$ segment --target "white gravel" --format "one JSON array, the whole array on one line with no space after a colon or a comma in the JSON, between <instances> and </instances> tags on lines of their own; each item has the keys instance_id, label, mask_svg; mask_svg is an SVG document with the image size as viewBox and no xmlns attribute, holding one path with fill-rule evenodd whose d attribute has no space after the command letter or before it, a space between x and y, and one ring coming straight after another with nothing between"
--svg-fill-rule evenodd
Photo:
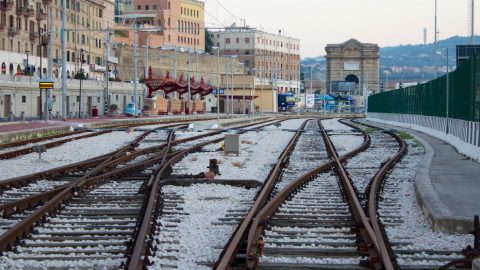
<instances>
[{"instance_id":1,"label":"white gravel","mask_svg":"<svg viewBox=\"0 0 480 270\"><path fill-rule=\"evenodd\" d=\"M351 151L352 151L361 145L364 141L364 140L363 136L355 135L329 135L331 140L335 147L339 156L341 156Z\"/></svg>"},{"instance_id":2,"label":"white gravel","mask_svg":"<svg viewBox=\"0 0 480 270\"><path fill-rule=\"evenodd\" d=\"M294 134L295 132L278 130L272 130L270 131L249 132L240 135L240 154L237 156L232 154L227 156L222 152L219 151L206 153L202 152L189 154L173 167L173 174L194 175L207 171L210 159L217 159L218 161L221 175L216 177L217 179L236 180L255 180L264 182L273 165L275 165L278 158ZM218 145L206 148L210 150L218 149Z\"/></svg>"},{"instance_id":3,"label":"white gravel","mask_svg":"<svg viewBox=\"0 0 480 270\"><path fill-rule=\"evenodd\" d=\"M279 127L278 128L272 125L265 127L264 130L272 130L283 129L298 130L301 126L307 119L306 118L304 119L294 119L286 120L281 122L281 126Z\"/></svg>"},{"instance_id":4,"label":"white gravel","mask_svg":"<svg viewBox=\"0 0 480 270\"><path fill-rule=\"evenodd\" d=\"M333 118L335 119L330 119L322 120L321 122L323 126L326 130L334 130L347 131L351 131L352 129L352 128L339 122L340 118Z\"/></svg>"},{"instance_id":5,"label":"white gravel","mask_svg":"<svg viewBox=\"0 0 480 270\"><path fill-rule=\"evenodd\" d=\"M120 131L105 134L89 138L73 141L51 149L47 149L47 152L42 154L42 159L39 161L37 152L11 159L0 161L0 172L1 170L0 180L26 175L54 168L85 160L111 152L127 144L139 136L142 132L133 132L129 133Z\"/></svg>"},{"instance_id":6,"label":"white gravel","mask_svg":"<svg viewBox=\"0 0 480 270\"><path fill-rule=\"evenodd\" d=\"M419 250L460 251L468 245L473 245L473 235L451 235L439 232L435 232L431 229L430 225L422 213L418 203L414 185L414 180L416 169L424 154L424 150L422 146L417 145L413 140L408 141L409 146L408 153L394 169L388 178L385 187L382 201L380 201L379 212L382 219L386 226L387 233L391 242L410 242L410 244L400 247L400 249ZM418 260L412 260L412 257L400 256L397 261L402 265L409 264L419 264ZM391 219L385 216L394 216L403 222L392 224ZM437 265L442 264L442 261L426 261L422 263L433 265ZM425 255L427 258L431 256Z\"/></svg>"},{"instance_id":7,"label":"white gravel","mask_svg":"<svg viewBox=\"0 0 480 270\"><path fill-rule=\"evenodd\" d=\"M222 249L235 229L236 225L220 225L219 219L225 217L228 210L237 210L247 212L250 204L241 202L252 202L257 190L211 184L200 184L186 187L167 186L163 188L166 200L173 196L179 196L182 200L176 205L184 210L175 210L164 215L158 220L161 225L154 239L160 242L155 256L150 258L155 263L148 269L162 269L168 266L175 266L179 269L211 269L203 264L216 261ZM178 198L174 201L178 202Z\"/></svg>"}]
</instances>

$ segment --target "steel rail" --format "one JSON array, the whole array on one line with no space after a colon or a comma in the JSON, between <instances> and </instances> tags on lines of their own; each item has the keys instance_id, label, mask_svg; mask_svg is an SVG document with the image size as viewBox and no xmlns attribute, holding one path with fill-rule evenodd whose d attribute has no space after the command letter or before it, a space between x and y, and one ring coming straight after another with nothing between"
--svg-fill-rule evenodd
<instances>
[{"instance_id":1,"label":"steel rail","mask_svg":"<svg viewBox=\"0 0 480 270\"><path fill-rule=\"evenodd\" d=\"M159 170L151 177L147 186L147 192L149 191L148 199L145 206L144 217L142 218L142 222L136 232L136 236L132 246L131 253L127 257L127 262L125 265L125 269L133 270L138 269L143 269L148 263L148 256L152 247L152 243L149 240L149 233L153 233L156 228L155 216L160 206L158 204L160 193L159 193L164 175L167 174L167 170L176 162L180 160L189 153L196 151L207 145L219 142L224 140L224 138L219 138L204 142L183 150L175 154L163 163ZM259 122L251 124L243 125L236 128L243 128L256 125L259 125ZM266 126L272 125L274 123L268 123L266 124L255 127L254 130L260 129ZM222 130L210 133L201 135L202 137L211 136L211 133L218 134L224 131ZM260 124L262 123L271 122L272 121L261 121ZM247 132L249 130L242 130L241 133Z\"/></svg>"},{"instance_id":2,"label":"steel rail","mask_svg":"<svg viewBox=\"0 0 480 270\"><path fill-rule=\"evenodd\" d=\"M47 150L48 149L59 146L68 142L92 137L101 135L112 132L111 130L101 130L103 131L99 131L88 134L70 138L65 139L47 143L43 144ZM28 154L33 152L33 148L31 147L25 147L27 148L23 148L11 151L10 152L0 153L0 160L11 159L15 157Z\"/></svg>"},{"instance_id":3,"label":"steel rail","mask_svg":"<svg viewBox=\"0 0 480 270\"><path fill-rule=\"evenodd\" d=\"M397 153L383 165L371 181L367 204L368 206L368 214L373 229L378 242L380 255L385 269L398 269L398 264L392 250L391 245L385 232L378 215L378 203L381 190L386 180L387 173L402 159L407 152L407 147L405 141L396 134L389 131L384 131L384 133L388 134L396 139L400 147Z\"/></svg>"},{"instance_id":4,"label":"steel rail","mask_svg":"<svg viewBox=\"0 0 480 270\"><path fill-rule=\"evenodd\" d=\"M37 138L33 138L24 140L16 141L8 143L0 144L0 149L12 148L15 147L22 146L27 144L39 142L58 138L70 136L75 135L86 132L86 130L76 130L74 131L61 133Z\"/></svg>"},{"instance_id":5,"label":"steel rail","mask_svg":"<svg viewBox=\"0 0 480 270\"><path fill-rule=\"evenodd\" d=\"M154 153L160 151L166 147L167 143L162 144L134 151L126 155L126 152L135 148L137 144L147 136L157 130L153 129L146 132L127 145L122 148L110 153L89 161L85 161L78 164L66 166L30 175L0 181L0 188L17 187L28 184L39 179L61 175L67 173L85 169L91 167L97 166L94 170L90 171L86 176L72 182L78 182L91 176L97 175L120 164L134 159L139 156ZM56 188L52 191L49 191L34 195L12 202L6 204L0 205L0 214L6 217L32 207L40 204L51 198L63 189L68 187L71 183ZM220 134L224 130L220 130L177 140L171 143L172 146L209 136ZM183 127L187 125L179 125L178 124L170 126ZM258 124L259 123L245 125L244 127ZM164 129L164 126L157 129Z\"/></svg>"},{"instance_id":6,"label":"steel rail","mask_svg":"<svg viewBox=\"0 0 480 270\"><path fill-rule=\"evenodd\" d=\"M246 233L259 209L264 206L276 182L277 182L284 165L294 148L302 131L303 131L306 125L309 120L305 120L292 138L287 146L283 151L272 170L271 170L267 179L260 190L252 206L245 217L236 228L236 229L227 243L214 266L214 269L227 269L233 260L234 260L238 250L246 237Z\"/></svg>"},{"instance_id":7,"label":"steel rail","mask_svg":"<svg viewBox=\"0 0 480 270\"><path fill-rule=\"evenodd\" d=\"M62 204L85 190L94 186L108 179L121 176L139 170L152 166L164 158L163 154L162 156L127 166L116 170L92 177L88 178L83 177L82 179L78 180L64 188L60 191L56 193L50 190L49 194L55 196L48 198L47 202L39 208L30 214L12 228L0 235L0 253L11 248L23 236L33 229L36 223L44 221L46 214L52 215L60 208ZM154 130L149 130L137 138L130 144L116 151L114 155L130 150L130 149ZM178 143L197 139L200 137L208 136L212 133L208 133L180 140ZM106 157L100 165L107 166L113 157ZM159 149L159 147L152 147L148 149L143 149L139 151L154 151ZM253 124L243 125L248 126L259 124L257 122ZM41 199L43 200L47 199L44 195ZM214 132L215 133L220 133L221 131ZM223 140L221 137L219 140ZM168 151L164 151L166 154Z\"/></svg>"},{"instance_id":8,"label":"steel rail","mask_svg":"<svg viewBox=\"0 0 480 270\"><path fill-rule=\"evenodd\" d=\"M255 218L248 233L246 254L247 258L247 269L254 269L258 263L258 241L269 219L282 203L295 191L308 182L313 180L316 175L330 170L332 166L337 165L365 150L370 144L370 137L363 131L364 141L359 147L348 153L340 157L336 153L330 140L319 120L319 125L327 148L333 149L335 155L331 157L329 161L310 171L294 180L272 198L260 211ZM356 197L354 190L351 187L350 191L352 195L351 197ZM363 211L360 206L361 213L363 213Z\"/></svg>"}]
</instances>

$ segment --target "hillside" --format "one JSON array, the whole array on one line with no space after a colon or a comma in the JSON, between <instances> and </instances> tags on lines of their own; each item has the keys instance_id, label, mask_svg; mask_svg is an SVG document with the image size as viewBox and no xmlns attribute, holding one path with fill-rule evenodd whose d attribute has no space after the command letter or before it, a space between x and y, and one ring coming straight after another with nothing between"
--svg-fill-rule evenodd
<instances>
[{"instance_id":1,"label":"hillside","mask_svg":"<svg viewBox=\"0 0 480 270\"><path fill-rule=\"evenodd\" d=\"M384 70L391 70L392 67L409 67L416 68L433 67L435 62L433 53L434 49L433 43L425 45L421 44L415 45L401 45L381 48L381 56L380 60L381 70L381 77L383 77ZM469 44L470 40L469 37L454 36L450 38L437 42L437 67L446 66L447 57L446 56L446 48L449 48L449 65L452 69L456 64L456 45ZM310 78L310 67L313 66L313 76L314 80L319 80L323 79L323 74L325 67L325 61L324 56L317 56L319 57L301 59L301 72L304 72L307 80ZM432 78L433 74L429 74L424 72L422 74L406 72L394 73L390 75L392 79L415 80L427 80ZM480 41L480 36L476 36L476 41Z\"/></svg>"}]
</instances>

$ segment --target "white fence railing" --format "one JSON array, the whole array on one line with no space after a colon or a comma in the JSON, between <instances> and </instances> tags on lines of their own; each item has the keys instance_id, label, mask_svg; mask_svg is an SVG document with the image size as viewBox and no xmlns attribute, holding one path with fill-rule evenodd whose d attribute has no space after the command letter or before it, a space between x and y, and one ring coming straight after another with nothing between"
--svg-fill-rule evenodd
<instances>
[{"instance_id":1,"label":"white fence railing","mask_svg":"<svg viewBox=\"0 0 480 270\"><path fill-rule=\"evenodd\" d=\"M444 141L452 145L461 153L475 160L480 161L480 122L466 121L466 120L419 115L384 113L368 113L368 119L378 122L406 127L426 133Z\"/></svg>"}]
</instances>

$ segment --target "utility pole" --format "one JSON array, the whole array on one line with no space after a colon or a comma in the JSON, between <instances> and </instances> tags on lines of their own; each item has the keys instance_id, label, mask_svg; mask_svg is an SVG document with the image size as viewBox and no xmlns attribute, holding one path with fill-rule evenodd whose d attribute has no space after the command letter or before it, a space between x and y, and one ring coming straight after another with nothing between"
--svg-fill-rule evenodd
<instances>
[{"instance_id":1,"label":"utility pole","mask_svg":"<svg viewBox=\"0 0 480 270\"><path fill-rule=\"evenodd\" d=\"M106 38L105 47L105 51L106 63L107 63L105 72L104 85L105 83L104 90L104 115L108 114L110 104L109 93L109 77L108 64L108 60L110 56L110 30L106 31L106 35L105 40Z\"/></svg>"},{"instance_id":2,"label":"utility pole","mask_svg":"<svg viewBox=\"0 0 480 270\"><path fill-rule=\"evenodd\" d=\"M235 86L234 77L235 69L234 71L235 63L235 57L232 57L232 62L231 66L232 70L232 78L231 87L232 91L231 96L231 118L233 118L234 114L234 94Z\"/></svg>"},{"instance_id":3,"label":"utility pole","mask_svg":"<svg viewBox=\"0 0 480 270\"><path fill-rule=\"evenodd\" d=\"M53 6L49 5L49 31L48 35L49 39L48 56L48 68L47 73L49 78L53 80L52 65L52 50L53 40L52 36L53 30L53 20L52 7ZM48 123L49 118L49 114L50 110L49 109L52 105L50 104L51 100L51 89L47 89L46 92L45 103L44 118Z\"/></svg>"},{"instance_id":4,"label":"utility pole","mask_svg":"<svg viewBox=\"0 0 480 270\"><path fill-rule=\"evenodd\" d=\"M187 74L187 85L188 89L187 100L187 110L188 108L187 114L190 114L190 108L191 90L191 84L190 67L190 60L191 62L190 55L190 48L188 48L188 57Z\"/></svg>"},{"instance_id":5,"label":"utility pole","mask_svg":"<svg viewBox=\"0 0 480 270\"><path fill-rule=\"evenodd\" d=\"M228 72L229 70L228 59L227 57L225 62L226 64L226 97L226 103L225 108L226 106L226 113L228 118L229 114L229 76Z\"/></svg>"},{"instance_id":6,"label":"utility pole","mask_svg":"<svg viewBox=\"0 0 480 270\"><path fill-rule=\"evenodd\" d=\"M470 0L470 31L471 41L471 45L475 45L475 33L474 28L475 30L474 23L474 0Z\"/></svg>"},{"instance_id":7,"label":"utility pole","mask_svg":"<svg viewBox=\"0 0 480 270\"><path fill-rule=\"evenodd\" d=\"M67 118L66 104L67 100L67 82L66 73L67 69L66 58L66 16L67 18L66 9L66 4L67 0L62 0L61 15L62 20L61 37L62 59L62 116L63 118Z\"/></svg>"},{"instance_id":8,"label":"utility pole","mask_svg":"<svg viewBox=\"0 0 480 270\"><path fill-rule=\"evenodd\" d=\"M446 84L446 114L447 122L446 129L446 133L449 134L449 76L450 78L448 61L449 59L449 53L448 46L446 50L447 61L447 65Z\"/></svg>"},{"instance_id":9,"label":"utility pole","mask_svg":"<svg viewBox=\"0 0 480 270\"><path fill-rule=\"evenodd\" d=\"M137 41L136 37L137 33L137 24L135 19L133 27L134 50L133 54L134 60L134 95L133 100L134 106L134 112L136 116L137 110L137 106L138 84L138 80L137 61ZM108 67L107 70L108 72Z\"/></svg>"},{"instance_id":10,"label":"utility pole","mask_svg":"<svg viewBox=\"0 0 480 270\"><path fill-rule=\"evenodd\" d=\"M437 78L437 39L438 35L437 24L437 0L435 0L434 14L434 77Z\"/></svg>"}]
</instances>

